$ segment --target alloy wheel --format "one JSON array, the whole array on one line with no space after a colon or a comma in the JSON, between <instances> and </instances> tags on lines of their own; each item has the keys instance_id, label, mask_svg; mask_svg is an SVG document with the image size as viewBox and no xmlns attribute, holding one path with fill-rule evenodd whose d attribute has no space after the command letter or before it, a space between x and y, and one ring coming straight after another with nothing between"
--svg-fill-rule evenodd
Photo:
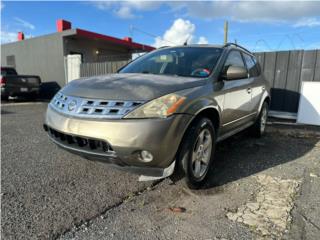
<instances>
[{"instance_id":1,"label":"alloy wheel","mask_svg":"<svg viewBox=\"0 0 320 240\"><path fill-rule=\"evenodd\" d=\"M192 169L193 173L196 178L200 178L204 176L206 173L208 169L211 156L212 148L212 137L210 131L207 129L203 129L199 134L195 143L192 154Z\"/></svg>"},{"instance_id":2,"label":"alloy wheel","mask_svg":"<svg viewBox=\"0 0 320 240\"><path fill-rule=\"evenodd\" d=\"M263 133L264 133L267 121L267 108L265 107L264 106L261 113L260 128L260 132Z\"/></svg>"}]
</instances>

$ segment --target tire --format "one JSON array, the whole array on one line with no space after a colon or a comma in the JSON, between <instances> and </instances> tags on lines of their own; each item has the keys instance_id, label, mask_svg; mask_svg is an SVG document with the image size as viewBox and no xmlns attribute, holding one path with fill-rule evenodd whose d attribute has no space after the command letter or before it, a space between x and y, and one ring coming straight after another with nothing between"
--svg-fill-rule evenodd
<instances>
[{"instance_id":1,"label":"tire","mask_svg":"<svg viewBox=\"0 0 320 240\"><path fill-rule=\"evenodd\" d=\"M266 124L267 120L268 110L268 103L266 102L264 102L262 106L261 110L257 119L253 126L251 128L251 132L253 136L258 138L262 137L265 133Z\"/></svg>"},{"instance_id":2,"label":"tire","mask_svg":"<svg viewBox=\"0 0 320 240\"><path fill-rule=\"evenodd\" d=\"M38 94L36 94L32 93L34 94L30 94L26 96L25 95L25 99L31 101L37 100L38 96Z\"/></svg>"},{"instance_id":3,"label":"tire","mask_svg":"<svg viewBox=\"0 0 320 240\"><path fill-rule=\"evenodd\" d=\"M198 189L204 184L206 180L214 157L215 143L216 138L215 135L215 130L213 125L211 121L207 118L202 118L195 121L192 125L187 131L182 143L180 152L178 154L178 161L180 169L183 171L185 178L186 183L189 188L194 189Z\"/></svg>"},{"instance_id":4,"label":"tire","mask_svg":"<svg viewBox=\"0 0 320 240\"><path fill-rule=\"evenodd\" d=\"M10 96L2 95L1 96L1 100L4 101L8 101L9 97Z\"/></svg>"}]
</instances>

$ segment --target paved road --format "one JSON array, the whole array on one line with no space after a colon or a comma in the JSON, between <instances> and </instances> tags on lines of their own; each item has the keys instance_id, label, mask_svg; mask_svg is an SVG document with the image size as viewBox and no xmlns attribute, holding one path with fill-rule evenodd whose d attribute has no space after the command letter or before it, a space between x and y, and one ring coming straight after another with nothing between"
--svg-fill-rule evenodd
<instances>
[{"instance_id":1,"label":"paved road","mask_svg":"<svg viewBox=\"0 0 320 240\"><path fill-rule=\"evenodd\" d=\"M24 105L18 104L2 105L1 116L2 140L1 144L2 186L1 192L2 196L2 233L3 239L43 239L54 238L77 224L94 217L122 202L126 197L144 189L152 183L144 184L137 182L138 176L112 169L100 163L84 160L68 153L54 146L48 139L42 127L46 104L30 104Z\"/></svg>"},{"instance_id":2,"label":"paved road","mask_svg":"<svg viewBox=\"0 0 320 240\"><path fill-rule=\"evenodd\" d=\"M137 176L111 169L102 164L83 160L59 149L50 143L41 127L46 104L29 105L7 105L2 108L2 210L2 229L3 239L171 239L269 239L318 239L320 232L320 149L319 128L314 128L311 132L287 128L270 128L268 135L260 140L252 139L245 134L240 134L220 144L217 149L215 168L211 173L208 184L200 191L189 191L180 179L172 182L169 178L156 185L137 183ZM187 210L182 213L172 212L169 207L182 207Z\"/></svg>"}]
</instances>

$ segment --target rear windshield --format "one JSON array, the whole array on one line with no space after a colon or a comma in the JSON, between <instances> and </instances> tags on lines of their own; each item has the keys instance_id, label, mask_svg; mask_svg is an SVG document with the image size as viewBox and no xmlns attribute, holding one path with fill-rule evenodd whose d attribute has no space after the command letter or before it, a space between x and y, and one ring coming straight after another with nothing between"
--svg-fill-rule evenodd
<instances>
[{"instance_id":1,"label":"rear windshield","mask_svg":"<svg viewBox=\"0 0 320 240\"><path fill-rule=\"evenodd\" d=\"M159 50L145 55L141 57L124 67L119 73L140 73L162 75L171 75L187 77L199 77L201 78L209 76L213 70L221 54L222 49L218 48L206 47L182 47L178 48L171 48Z\"/></svg>"},{"instance_id":2,"label":"rear windshield","mask_svg":"<svg viewBox=\"0 0 320 240\"><path fill-rule=\"evenodd\" d=\"M1 75L4 76L13 75L17 75L17 71L16 73L15 69L11 68L1 68Z\"/></svg>"}]
</instances>

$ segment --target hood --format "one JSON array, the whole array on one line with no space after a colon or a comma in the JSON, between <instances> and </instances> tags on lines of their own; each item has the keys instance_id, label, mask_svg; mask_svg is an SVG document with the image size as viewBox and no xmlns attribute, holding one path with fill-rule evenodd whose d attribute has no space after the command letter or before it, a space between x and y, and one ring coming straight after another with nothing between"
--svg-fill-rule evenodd
<instances>
[{"instance_id":1,"label":"hood","mask_svg":"<svg viewBox=\"0 0 320 240\"><path fill-rule=\"evenodd\" d=\"M206 84L208 80L205 79L173 76L147 74L129 73L123 73L121 74L115 74L92 77L71 81L72 82L63 88L62 92L66 95L87 98L114 100L122 100L147 101L170 93L189 88L200 86Z\"/></svg>"}]
</instances>

